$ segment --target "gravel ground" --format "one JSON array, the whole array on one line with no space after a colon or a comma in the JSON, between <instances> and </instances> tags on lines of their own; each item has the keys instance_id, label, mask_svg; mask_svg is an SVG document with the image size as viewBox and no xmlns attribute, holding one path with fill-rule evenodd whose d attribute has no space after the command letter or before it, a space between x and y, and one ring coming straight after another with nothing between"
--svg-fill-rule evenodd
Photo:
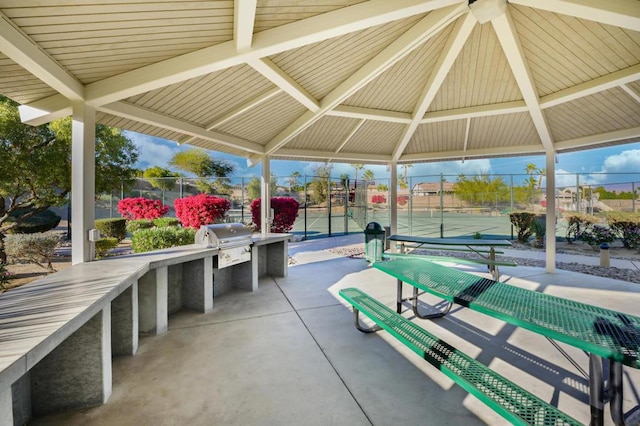
<instances>
[{"instance_id":1,"label":"gravel ground","mask_svg":"<svg viewBox=\"0 0 640 426\"><path fill-rule=\"evenodd\" d=\"M605 267L581 264L576 262L567 263L565 262L557 262L555 266L559 269L609 278L636 283L640 283L640 270L633 270L614 267ZM332 253L353 258L364 258L364 252L362 248L356 247L345 247L341 248L327 249ZM498 260L513 260L519 264L525 266L544 267L546 262L539 260L535 260L527 258L515 258L502 256L498 256ZM411 253L418 254L441 256L450 256L450 252L442 251L424 250L416 249ZM474 255L470 253L456 253L455 257L462 258L474 258Z\"/></svg>"}]
</instances>

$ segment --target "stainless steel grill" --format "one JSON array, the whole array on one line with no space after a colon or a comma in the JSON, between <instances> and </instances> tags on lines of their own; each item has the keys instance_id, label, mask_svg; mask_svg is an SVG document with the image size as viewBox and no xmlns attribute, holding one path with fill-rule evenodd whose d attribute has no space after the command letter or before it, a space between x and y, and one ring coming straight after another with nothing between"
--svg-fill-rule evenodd
<instances>
[{"instance_id":1,"label":"stainless steel grill","mask_svg":"<svg viewBox=\"0 0 640 426\"><path fill-rule=\"evenodd\" d=\"M252 235L251 230L241 223L226 223L222 224L203 225L196 233L195 238L195 244L201 245L218 249L218 268L223 268L251 260L251 251Z\"/></svg>"}]
</instances>

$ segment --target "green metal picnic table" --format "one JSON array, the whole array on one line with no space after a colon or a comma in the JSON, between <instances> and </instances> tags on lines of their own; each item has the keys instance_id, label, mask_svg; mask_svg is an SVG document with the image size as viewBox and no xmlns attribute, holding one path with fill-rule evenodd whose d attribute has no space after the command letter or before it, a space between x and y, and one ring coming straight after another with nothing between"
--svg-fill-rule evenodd
<instances>
[{"instance_id":1,"label":"green metal picnic table","mask_svg":"<svg viewBox=\"0 0 640 426\"><path fill-rule=\"evenodd\" d=\"M616 424L625 424L625 416L622 404L623 396L622 381L623 365L640 370L640 317L530 290L485 278L415 257L407 258L396 256L390 260L374 263L374 267L397 278L398 292L398 303L402 304L402 283L407 283L418 289L432 294L452 303L458 304L542 335L548 338L574 346L589 353L589 372L592 425L603 425L604 400L602 359L610 360L611 415Z\"/></svg>"}]
</instances>

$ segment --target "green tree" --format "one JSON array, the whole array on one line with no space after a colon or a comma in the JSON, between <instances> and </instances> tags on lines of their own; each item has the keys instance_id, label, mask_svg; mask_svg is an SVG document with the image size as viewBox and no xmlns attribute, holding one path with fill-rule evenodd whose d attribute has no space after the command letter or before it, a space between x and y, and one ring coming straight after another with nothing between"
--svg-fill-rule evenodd
<instances>
[{"instance_id":1,"label":"green tree","mask_svg":"<svg viewBox=\"0 0 640 426\"><path fill-rule=\"evenodd\" d=\"M261 198L261 179L258 177L254 177L250 179L247 185L248 198L252 201L258 198ZM277 177L272 173L270 177L270 193L272 197L276 194L277 188Z\"/></svg>"},{"instance_id":2,"label":"green tree","mask_svg":"<svg viewBox=\"0 0 640 426\"><path fill-rule=\"evenodd\" d=\"M154 166L149 168L145 169L142 176L155 188L162 189L160 190L167 191L171 190L175 187L177 179L180 175L179 173L175 173L167 169L158 166Z\"/></svg>"},{"instance_id":3,"label":"green tree","mask_svg":"<svg viewBox=\"0 0 640 426\"><path fill-rule=\"evenodd\" d=\"M332 168L332 164L324 164L315 167L314 172L315 177L310 183L309 187L312 191L312 200L317 204L323 203L327 200L329 192L329 181L330 175Z\"/></svg>"},{"instance_id":4,"label":"green tree","mask_svg":"<svg viewBox=\"0 0 640 426\"><path fill-rule=\"evenodd\" d=\"M0 197L0 263L6 263L3 240L6 233L32 216L52 206L66 204L68 194L71 189L71 121L70 117L54 121L48 125L35 127L23 124L20 119L16 103L0 95ZM120 187L122 180L133 178L137 172L132 166L137 160L138 154L135 145L123 135L120 130L101 125L96 125L96 193L108 191ZM9 215L18 210L27 210L28 212L18 217L18 221L7 221Z\"/></svg>"},{"instance_id":5,"label":"green tree","mask_svg":"<svg viewBox=\"0 0 640 426\"><path fill-rule=\"evenodd\" d=\"M202 149L197 148L193 148L183 151L177 152L169 162L170 165L183 171L194 175L198 178L196 182L196 186L200 192L208 192L212 190L217 193L224 194L229 192L229 179L226 178L234 171L234 165L226 160L218 160L212 157ZM216 178L212 183L209 178Z\"/></svg>"},{"instance_id":6,"label":"green tree","mask_svg":"<svg viewBox=\"0 0 640 426\"><path fill-rule=\"evenodd\" d=\"M484 173L470 178L462 174L458 177L458 181L454 184L453 189L456 195L463 200L473 204L489 202L494 200L501 201L505 201L509 199L509 189L507 184L503 181L502 177L497 177L492 179L488 174Z\"/></svg>"},{"instance_id":7,"label":"green tree","mask_svg":"<svg viewBox=\"0 0 640 426\"><path fill-rule=\"evenodd\" d=\"M300 172L296 171L295 171L291 173L291 174L287 179L286 181L290 192L298 192L302 190L303 189L301 185L300 184L300 179L302 176Z\"/></svg>"}]
</instances>

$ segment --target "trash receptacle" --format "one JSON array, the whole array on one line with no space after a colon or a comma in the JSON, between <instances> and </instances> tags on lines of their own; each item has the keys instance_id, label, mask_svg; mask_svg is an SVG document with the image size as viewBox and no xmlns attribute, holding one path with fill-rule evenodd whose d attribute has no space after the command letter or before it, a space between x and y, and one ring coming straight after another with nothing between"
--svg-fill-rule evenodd
<instances>
[{"instance_id":1,"label":"trash receptacle","mask_svg":"<svg viewBox=\"0 0 640 426\"><path fill-rule=\"evenodd\" d=\"M385 231L379 223L375 222L371 222L366 225L364 232L365 240L365 257L368 262L372 262L381 261L385 243Z\"/></svg>"}]
</instances>

